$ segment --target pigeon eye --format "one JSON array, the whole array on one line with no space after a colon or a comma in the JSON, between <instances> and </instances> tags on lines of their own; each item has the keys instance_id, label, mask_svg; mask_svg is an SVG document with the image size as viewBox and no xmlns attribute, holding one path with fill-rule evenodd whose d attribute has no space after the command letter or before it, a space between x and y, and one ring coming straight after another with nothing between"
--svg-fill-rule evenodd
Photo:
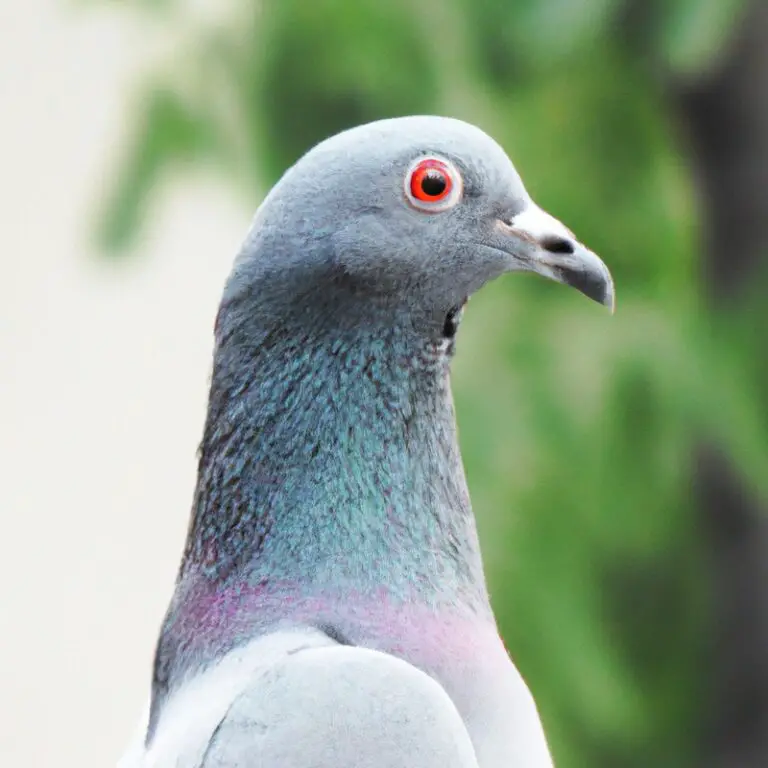
<instances>
[{"instance_id":1,"label":"pigeon eye","mask_svg":"<svg viewBox=\"0 0 768 768\"><path fill-rule=\"evenodd\" d=\"M427 212L440 212L452 207L458 202L462 188L462 180L458 172L449 162L433 157L419 159L410 169L405 180L405 188L406 196L411 204L420 210Z\"/></svg>"}]
</instances>

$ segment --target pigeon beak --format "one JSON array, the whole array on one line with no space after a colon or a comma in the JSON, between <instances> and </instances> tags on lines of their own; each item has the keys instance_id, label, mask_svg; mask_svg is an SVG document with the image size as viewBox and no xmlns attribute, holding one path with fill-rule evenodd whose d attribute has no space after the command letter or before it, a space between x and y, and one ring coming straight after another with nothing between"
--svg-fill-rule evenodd
<instances>
[{"instance_id":1,"label":"pigeon beak","mask_svg":"<svg viewBox=\"0 0 768 768\"><path fill-rule=\"evenodd\" d=\"M613 313L615 305L615 295L613 281L608 269L599 257L579 242L565 226L533 203L529 203L525 209L509 221L498 221L504 235L517 239L522 246L515 249L516 263L514 268L528 270L573 287L595 301L607 307Z\"/></svg>"}]
</instances>

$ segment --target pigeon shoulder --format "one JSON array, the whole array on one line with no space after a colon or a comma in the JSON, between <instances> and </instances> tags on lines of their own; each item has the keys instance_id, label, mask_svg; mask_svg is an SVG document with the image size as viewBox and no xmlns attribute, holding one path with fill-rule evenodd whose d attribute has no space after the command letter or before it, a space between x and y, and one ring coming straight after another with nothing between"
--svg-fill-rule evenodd
<instances>
[{"instance_id":1,"label":"pigeon shoulder","mask_svg":"<svg viewBox=\"0 0 768 768\"><path fill-rule=\"evenodd\" d=\"M282 768L305 768L310 764L319 768L400 768L405 765L417 765L421 768L478 768L477 760L465 725L446 691L431 677L405 661L379 651L340 645L318 630L311 629L271 634L229 654L216 665L189 681L172 696L162 714L148 749L138 742L117 768L153 768L172 765L178 768L259 768L278 765Z\"/></svg>"}]
</instances>

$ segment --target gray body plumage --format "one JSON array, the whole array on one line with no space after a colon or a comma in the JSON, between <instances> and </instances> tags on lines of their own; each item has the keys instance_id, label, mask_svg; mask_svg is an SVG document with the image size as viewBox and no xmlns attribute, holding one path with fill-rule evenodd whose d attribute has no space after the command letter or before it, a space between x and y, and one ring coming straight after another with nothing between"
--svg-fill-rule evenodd
<instances>
[{"instance_id":1,"label":"gray body plumage","mask_svg":"<svg viewBox=\"0 0 768 768\"><path fill-rule=\"evenodd\" d=\"M446 118L420 117L384 121L357 128L321 143L290 169L262 204L225 289L217 321L213 376L190 529L174 596L156 650L151 707L120 768L175 766L179 768L384 768L411 765L421 768L545 768L552 765L533 699L500 641L487 594L476 531L459 452L449 381L455 329L465 300L485 283L509 271L532 270L569 284L612 307L614 287L602 262L531 201L506 154L474 126ZM415 170L436 161L451 196L422 202Z\"/></svg>"}]
</instances>

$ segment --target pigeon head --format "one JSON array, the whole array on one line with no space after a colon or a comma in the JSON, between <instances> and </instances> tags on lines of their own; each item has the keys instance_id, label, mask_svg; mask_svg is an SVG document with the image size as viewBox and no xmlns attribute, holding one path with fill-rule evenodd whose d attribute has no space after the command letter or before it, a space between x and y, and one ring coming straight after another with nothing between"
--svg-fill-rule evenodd
<instances>
[{"instance_id":1,"label":"pigeon head","mask_svg":"<svg viewBox=\"0 0 768 768\"><path fill-rule=\"evenodd\" d=\"M326 320L345 318L360 322L368 311L403 318L425 332L439 332L468 297L487 282L509 272L528 271L565 283L612 309L615 295L610 274L602 261L578 241L568 229L533 203L506 152L482 130L458 120L438 117L406 117L375 122L348 130L318 144L286 172L261 205L225 292L225 301L254 290L273 318L298 310L305 318L315 306Z\"/></svg>"}]
</instances>

